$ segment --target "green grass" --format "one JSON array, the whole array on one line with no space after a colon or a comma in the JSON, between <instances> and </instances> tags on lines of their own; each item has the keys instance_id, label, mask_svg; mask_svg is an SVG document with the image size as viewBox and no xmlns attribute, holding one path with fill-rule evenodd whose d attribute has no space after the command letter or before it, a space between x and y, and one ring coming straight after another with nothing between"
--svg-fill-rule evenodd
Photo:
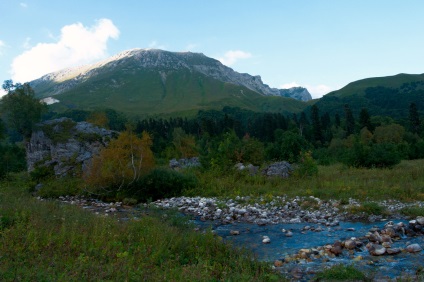
<instances>
[{"instance_id":1,"label":"green grass","mask_svg":"<svg viewBox=\"0 0 424 282\"><path fill-rule=\"evenodd\" d=\"M346 266L339 264L341 265L336 265L317 274L314 280L317 281L371 281L371 279L368 279L365 274L361 272L352 266Z\"/></svg>"},{"instance_id":2,"label":"green grass","mask_svg":"<svg viewBox=\"0 0 424 282\"><path fill-rule=\"evenodd\" d=\"M211 196L234 197L238 195L243 196L259 196L268 194L277 195L300 196L314 196L325 200L332 199L339 199L345 202L351 197L363 201L376 201L393 199L405 202L424 201L424 160L413 160L411 161L403 161L392 169L377 169L349 168L340 164L325 166L319 166L317 176L300 178L292 177L287 179L275 178L267 178L260 176L252 176L242 173L228 173L224 175L212 172L197 173L200 185L195 189L185 193L190 196Z\"/></svg>"},{"instance_id":3,"label":"green grass","mask_svg":"<svg viewBox=\"0 0 424 282\"><path fill-rule=\"evenodd\" d=\"M283 278L272 271L268 265L258 262L247 252L234 249L222 242L210 232L203 234L193 231L193 227L180 217L169 215L165 218L160 214L153 213L148 216L142 216L140 220L121 223L112 218L98 216L74 206L64 204L54 201L40 201L30 196L26 177L19 175L9 181L0 182L0 272L2 281L263 281L282 280Z\"/></svg>"},{"instance_id":4,"label":"green grass","mask_svg":"<svg viewBox=\"0 0 424 282\"><path fill-rule=\"evenodd\" d=\"M424 216L424 207L421 207L413 206L411 207L406 207L402 209L401 210L400 212L405 215L408 216L415 218L416 217L420 216Z\"/></svg>"}]
</instances>

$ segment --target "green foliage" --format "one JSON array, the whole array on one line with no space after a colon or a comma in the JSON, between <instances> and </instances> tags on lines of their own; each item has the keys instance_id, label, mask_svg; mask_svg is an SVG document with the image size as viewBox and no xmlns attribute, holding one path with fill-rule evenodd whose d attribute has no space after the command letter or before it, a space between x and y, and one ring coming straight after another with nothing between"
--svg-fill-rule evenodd
<instances>
[{"instance_id":1,"label":"green foliage","mask_svg":"<svg viewBox=\"0 0 424 282\"><path fill-rule=\"evenodd\" d=\"M30 175L31 179L37 183L39 183L45 180L47 180L53 178L55 174L52 166L36 165L35 164L35 168L30 172Z\"/></svg>"},{"instance_id":2,"label":"green foliage","mask_svg":"<svg viewBox=\"0 0 424 282\"><path fill-rule=\"evenodd\" d=\"M373 202L364 202L358 207L353 207L351 208L351 212L356 213L364 213L368 215L383 215L387 214L387 212L385 208L377 203Z\"/></svg>"},{"instance_id":3,"label":"green foliage","mask_svg":"<svg viewBox=\"0 0 424 282\"><path fill-rule=\"evenodd\" d=\"M424 207L414 206L411 206L403 208L400 211L402 215L413 217L413 218L419 216L424 216Z\"/></svg>"},{"instance_id":4,"label":"green foliage","mask_svg":"<svg viewBox=\"0 0 424 282\"><path fill-rule=\"evenodd\" d=\"M8 126L16 131L26 139L30 137L35 124L41 120L41 114L47 110L46 105L42 103L36 98L33 90L28 83L21 85L20 84L14 85L12 81L5 81L3 88L9 92L1 98L1 109L5 116L5 120Z\"/></svg>"},{"instance_id":5,"label":"green foliage","mask_svg":"<svg viewBox=\"0 0 424 282\"><path fill-rule=\"evenodd\" d=\"M306 141L304 137L296 133L289 131L276 130L274 134L275 134L275 142L269 146L267 151L269 159L280 160L284 160L293 163L298 162L301 152L309 150L311 148L310 144Z\"/></svg>"},{"instance_id":6,"label":"green foliage","mask_svg":"<svg viewBox=\"0 0 424 282\"><path fill-rule=\"evenodd\" d=\"M18 145L2 144L0 142L0 179L4 177L8 173L13 172L17 172L22 171L26 169L26 159L25 152L24 148L17 146Z\"/></svg>"},{"instance_id":7,"label":"green foliage","mask_svg":"<svg viewBox=\"0 0 424 282\"><path fill-rule=\"evenodd\" d=\"M66 178L53 179L55 178L48 179L42 182L42 186L36 194L44 198L58 198L59 196L74 195L80 195L83 191L83 183L81 179L77 178L65 177Z\"/></svg>"},{"instance_id":8,"label":"green foliage","mask_svg":"<svg viewBox=\"0 0 424 282\"><path fill-rule=\"evenodd\" d=\"M55 123L51 123L45 124L41 126L41 129L48 138L51 139L54 144L67 142L72 136L72 132L74 129L76 124L77 123L70 119L63 119L65 120Z\"/></svg>"},{"instance_id":9,"label":"green foliage","mask_svg":"<svg viewBox=\"0 0 424 282\"><path fill-rule=\"evenodd\" d=\"M365 145L360 142L356 140L352 148L346 150L345 155L343 160L346 165L354 167L362 167L371 168L375 167L380 168L390 168L397 164L399 164L401 160L401 154L398 149L397 145L390 143L381 143L377 144Z\"/></svg>"},{"instance_id":10,"label":"green foliage","mask_svg":"<svg viewBox=\"0 0 424 282\"><path fill-rule=\"evenodd\" d=\"M173 170L157 168L134 183L128 188L128 195L142 201L148 201L179 196L181 196L183 191L193 189L197 184L197 180L195 176L190 174L184 174Z\"/></svg>"},{"instance_id":11,"label":"green foliage","mask_svg":"<svg viewBox=\"0 0 424 282\"><path fill-rule=\"evenodd\" d=\"M318 175L318 166L315 160L313 159L312 155L313 154L309 151L305 152L301 152L300 156L299 161L297 164L297 167L294 173L295 176L299 177L303 177L314 176Z\"/></svg>"},{"instance_id":12,"label":"green foliage","mask_svg":"<svg viewBox=\"0 0 424 282\"><path fill-rule=\"evenodd\" d=\"M371 279L367 278L365 274L355 268L354 266L350 265L345 266L347 265L338 264L330 268L318 273L315 278L315 281L371 281Z\"/></svg>"}]
</instances>

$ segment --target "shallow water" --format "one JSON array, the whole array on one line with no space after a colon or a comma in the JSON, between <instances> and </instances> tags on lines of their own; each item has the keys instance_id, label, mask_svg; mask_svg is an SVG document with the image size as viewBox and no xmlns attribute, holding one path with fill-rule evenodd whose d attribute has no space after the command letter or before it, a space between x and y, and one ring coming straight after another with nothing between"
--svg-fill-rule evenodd
<instances>
[{"instance_id":1,"label":"shallow water","mask_svg":"<svg viewBox=\"0 0 424 282\"><path fill-rule=\"evenodd\" d=\"M244 223L221 225L208 222L203 222L196 220L195 223L203 228L212 228L216 234L222 237L225 241L230 242L238 247L243 247L251 250L259 260L273 262L276 260L283 260L286 255L291 255L296 253L303 248L311 248L333 243L337 240L344 240L353 237L362 237L373 227L383 227L385 222L372 223L350 222L340 222L340 226L332 227L320 226L324 230L320 232L309 231L305 231L303 227L308 226L316 228L321 225L303 223L301 224L283 224L260 226L253 224ZM339 256L326 261L319 259L309 262L302 260L296 262L286 263L281 267L281 271L288 274L295 268L301 269L303 273L303 281L308 281L313 273L322 270L324 266L331 266L337 264L353 264L358 268L370 272L376 277L382 278L387 277L393 278L406 274L413 275L416 271L424 266L424 251L414 254L407 253L403 252L396 255L371 256L364 246L361 251L357 251L353 254L349 254L346 250ZM403 248L412 243L417 243L424 247L424 236L417 237L408 237L394 242L391 246ZM262 244L262 236L268 236L271 240L271 244ZM293 237L286 237L282 230L283 229L289 230L293 233ZM230 230L238 230L241 234L235 236L230 234ZM362 260L356 262L351 259L358 256L363 256ZM354 231L348 231L348 228L354 228Z\"/></svg>"}]
</instances>

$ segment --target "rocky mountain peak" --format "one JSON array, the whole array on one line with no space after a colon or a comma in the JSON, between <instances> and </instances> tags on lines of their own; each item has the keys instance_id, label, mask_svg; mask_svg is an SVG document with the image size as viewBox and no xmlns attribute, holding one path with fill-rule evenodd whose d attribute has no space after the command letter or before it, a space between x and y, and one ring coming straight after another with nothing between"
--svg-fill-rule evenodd
<instances>
[{"instance_id":1,"label":"rocky mountain peak","mask_svg":"<svg viewBox=\"0 0 424 282\"><path fill-rule=\"evenodd\" d=\"M124 51L104 60L94 64L73 68L65 69L57 72L51 73L31 82L32 88L48 88L44 85L49 85L49 91L48 95L43 95L44 97L61 94L75 87L91 78L95 77L107 72L118 72L121 74L127 72L135 72L141 70L157 71L162 77L166 77L168 72L174 71L185 70L191 72L198 72L217 80L245 87L262 95L279 96L290 97L301 100L306 101L311 99L310 95L305 88L300 89L293 89L288 91L270 87L262 82L261 76L255 76L245 73L239 73L224 65L220 61L208 57L201 53L185 52L173 52L156 49L132 49Z\"/></svg>"}]
</instances>

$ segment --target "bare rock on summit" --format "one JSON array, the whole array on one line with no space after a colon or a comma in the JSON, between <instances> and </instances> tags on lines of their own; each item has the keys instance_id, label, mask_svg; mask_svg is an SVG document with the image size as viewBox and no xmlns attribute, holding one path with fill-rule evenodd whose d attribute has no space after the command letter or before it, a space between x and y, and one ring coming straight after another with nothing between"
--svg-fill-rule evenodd
<instances>
[{"instance_id":1,"label":"bare rock on summit","mask_svg":"<svg viewBox=\"0 0 424 282\"><path fill-rule=\"evenodd\" d=\"M33 171L36 167L52 167L56 176L63 176L78 173L86 169L91 161L92 157L108 144L109 140L117 136L117 132L98 127L92 124L85 122L75 122L68 118L62 118L58 119L46 121L37 125L37 129L33 132L31 138L26 147L27 163L27 167L29 172Z\"/></svg>"}]
</instances>

